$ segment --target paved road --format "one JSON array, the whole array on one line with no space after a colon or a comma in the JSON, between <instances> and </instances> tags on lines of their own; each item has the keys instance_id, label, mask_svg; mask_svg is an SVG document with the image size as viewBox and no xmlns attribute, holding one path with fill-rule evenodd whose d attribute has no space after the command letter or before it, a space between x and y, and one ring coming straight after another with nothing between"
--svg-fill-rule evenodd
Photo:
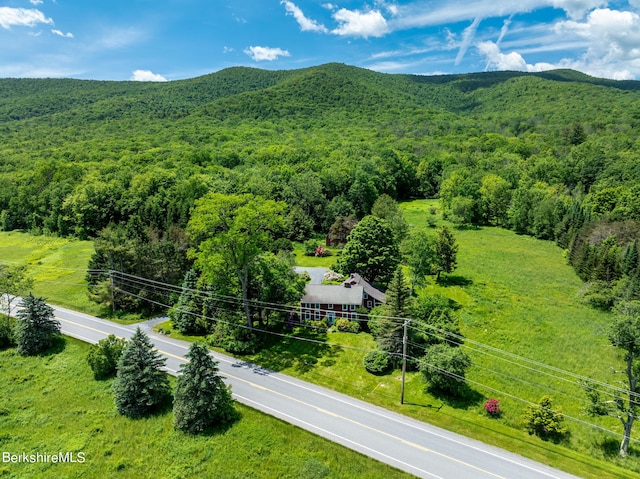
<instances>
[{"instance_id":1,"label":"paved road","mask_svg":"<svg viewBox=\"0 0 640 479\"><path fill-rule=\"evenodd\" d=\"M242 403L293 424L421 478L462 479L569 479L573 476L527 459L383 409L355 399L282 374L273 372L222 354L214 353L221 372L232 386L234 398ZM124 326L58 307L54 311L64 334L92 343L112 334L122 337L130 337L136 326ZM185 361L183 357L190 344L151 332L150 337L156 347L167 359L167 370L174 375Z\"/></svg>"}]
</instances>

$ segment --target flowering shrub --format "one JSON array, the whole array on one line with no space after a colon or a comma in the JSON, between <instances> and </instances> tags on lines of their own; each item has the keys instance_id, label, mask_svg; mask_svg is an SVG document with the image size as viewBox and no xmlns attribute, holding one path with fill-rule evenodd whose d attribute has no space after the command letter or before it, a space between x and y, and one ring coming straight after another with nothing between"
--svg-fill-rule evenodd
<instances>
[{"instance_id":1,"label":"flowering shrub","mask_svg":"<svg viewBox=\"0 0 640 479\"><path fill-rule=\"evenodd\" d=\"M323 246L324 245L320 245L316 248L315 252L315 256L318 257L322 257L329 256L333 253L328 249Z\"/></svg>"},{"instance_id":2,"label":"flowering shrub","mask_svg":"<svg viewBox=\"0 0 640 479\"><path fill-rule=\"evenodd\" d=\"M500 401L492 398L489 398L485 403L483 407L488 414L493 417L499 416L501 411L500 410Z\"/></svg>"}]
</instances>

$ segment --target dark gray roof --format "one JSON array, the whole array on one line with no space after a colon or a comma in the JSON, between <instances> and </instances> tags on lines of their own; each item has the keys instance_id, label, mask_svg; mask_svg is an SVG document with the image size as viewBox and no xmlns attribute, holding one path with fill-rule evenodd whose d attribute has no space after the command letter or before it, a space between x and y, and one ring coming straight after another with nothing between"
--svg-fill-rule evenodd
<instances>
[{"instance_id":1,"label":"dark gray roof","mask_svg":"<svg viewBox=\"0 0 640 479\"><path fill-rule=\"evenodd\" d=\"M301 301L303 303L338 304L352 304L361 305L363 297L363 286L358 286L346 287L343 285L321 285L307 284L305 288L305 294Z\"/></svg>"},{"instance_id":2,"label":"dark gray roof","mask_svg":"<svg viewBox=\"0 0 640 479\"><path fill-rule=\"evenodd\" d=\"M348 283L352 285L362 286L364 290L368 295L368 296L373 298L380 302L385 303L385 294L374 287L365 280L357 273L352 273L348 279L343 283Z\"/></svg>"}]
</instances>

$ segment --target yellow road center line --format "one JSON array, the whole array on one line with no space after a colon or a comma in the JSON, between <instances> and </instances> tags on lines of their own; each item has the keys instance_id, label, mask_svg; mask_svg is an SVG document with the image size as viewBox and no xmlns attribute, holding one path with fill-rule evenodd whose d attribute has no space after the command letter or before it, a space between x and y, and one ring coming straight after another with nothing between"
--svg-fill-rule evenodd
<instances>
[{"instance_id":1,"label":"yellow road center line","mask_svg":"<svg viewBox=\"0 0 640 479\"><path fill-rule=\"evenodd\" d=\"M474 465L428 448L406 440L394 435L367 425L346 417L315 406L297 398L292 397L275 390L259 385L247 380L231 374L223 373L225 376L230 377L256 388L282 397L306 406L327 415L338 418L398 441L406 445L422 451L433 454L451 461L460 464L498 479L508 479L504 477L491 472ZM60 321L66 322L101 334L107 335L112 334L104 331L69 320L56 317ZM183 362L188 362L185 358L156 348L154 348L157 352Z\"/></svg>"}]
</instances>

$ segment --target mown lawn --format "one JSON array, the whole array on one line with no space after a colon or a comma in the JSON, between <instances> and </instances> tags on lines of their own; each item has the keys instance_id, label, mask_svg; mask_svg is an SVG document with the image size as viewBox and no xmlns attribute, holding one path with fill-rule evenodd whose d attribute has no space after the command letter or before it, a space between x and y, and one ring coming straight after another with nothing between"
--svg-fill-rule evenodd
<instances>
[{"instance_id":1,"label":"mown lawn","mask_svg":"<svg viewBox=\"0 0 640 479\"><path fill-rule=\"evenodd\" d=\"M64 351L48 355L28 358L20 357L11 349L0 352L0 389L3 399L0 405L0 450L15 454L83 452L86 459L84 463L48 464L0 463L0 478L104 478L108 477L173 479L197 477L234 478L320 478L324 477L358 479L363 477L384 479L412 477L291 425L238 404L241 419L230 427L211 435L194 437L172 430L172 412L140 420L131 420L116 414L111 393L111 381L95 381L85 360L89 345L67 337Z\"/></svg>"}]
</instances>

